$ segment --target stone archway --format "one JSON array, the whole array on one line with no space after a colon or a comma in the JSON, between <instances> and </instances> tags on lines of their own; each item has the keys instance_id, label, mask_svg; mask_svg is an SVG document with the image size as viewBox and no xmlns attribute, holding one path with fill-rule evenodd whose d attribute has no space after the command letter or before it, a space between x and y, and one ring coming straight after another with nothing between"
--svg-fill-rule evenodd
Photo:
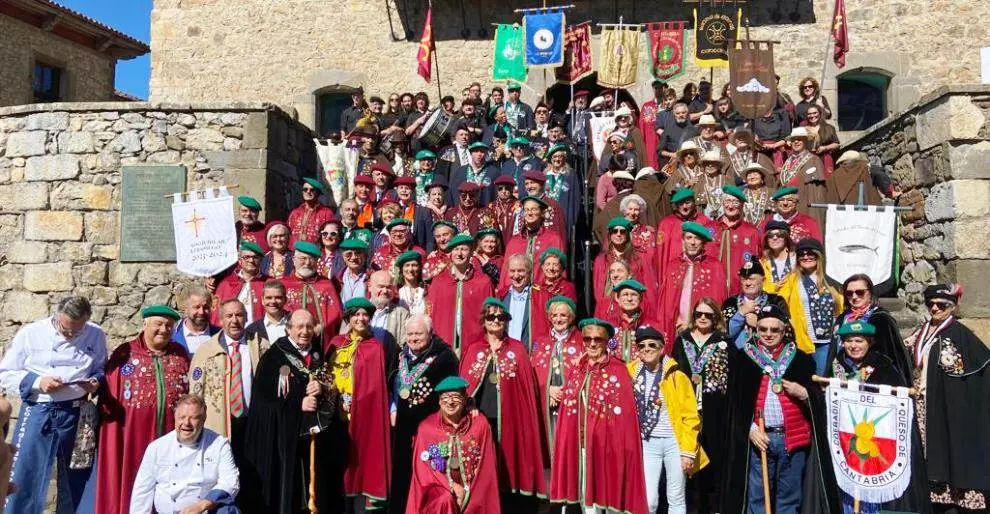
<instances>
[{"instance_id":1,"label":"stone archway","mask_svg":"<svg viewBox=\"0 0 990 514\"><path fill-rule=\"evenodd\" d=\"M363 73L338 69L316 69L311 72L307 84L307 92L296 96L292 102L298 113L300 122L316 131L320 130L321 102L320 97L324 98L324 104L342 96L346 97L357 88L366 86L368 82L367 76Z\"/></svg>"}]
</instances>

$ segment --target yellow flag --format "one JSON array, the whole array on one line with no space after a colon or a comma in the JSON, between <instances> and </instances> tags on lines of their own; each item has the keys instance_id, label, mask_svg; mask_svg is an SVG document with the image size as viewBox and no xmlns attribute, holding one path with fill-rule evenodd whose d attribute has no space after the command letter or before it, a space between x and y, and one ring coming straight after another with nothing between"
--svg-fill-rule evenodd
<instances>
[{"instance_id":1,"label":"yellow flag","mask_svg":"<svg viewBox=\"0 0 990 514\"><path fill-rule=\"evenodd\" d=\"M639 57L640 28L638 27L608 28L603 29L601 36L601 55L598 73L598 85L609 88L624 88L635 84L637 75L637 68Z\"/></svg>"}]
</instances>

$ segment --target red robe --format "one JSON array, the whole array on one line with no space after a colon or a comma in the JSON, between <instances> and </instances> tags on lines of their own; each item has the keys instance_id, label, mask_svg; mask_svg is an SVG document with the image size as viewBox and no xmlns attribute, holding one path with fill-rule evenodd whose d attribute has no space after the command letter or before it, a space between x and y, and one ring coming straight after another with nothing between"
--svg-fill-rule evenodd
<instances>
[{"instance_id":1,"label":"red robe","mask_svg":"<svg viewBox=\"0 0 990 514\"><path fill-rule=\"evenodd\" d=\"M538 196L548 205L544 211L544 228L558 233L561 237L566 239L566 235L571 229L566 226L565 217L565 212L559 202L545 193ZM522 208L521 204L513 223L512 235L518 235L524 224L522 217Z\"/></svg>"},{"instance_id":2,"label":"red robe","mask_svg":"<svg viewBox=\"0 0 990 514\"><path fill-rule=\"evenodd\" d=\"M533 341L549 334L551 327L546 307L546 303L554 296L561 295L577 302L576 289L572 282L562 278L553 283L549 283L546 279L542 282L531 287L530 297L531 301L530 318L530 336Z\"/></svg>"},{"instance_id":3,"label":"red robe","mask_svg":"<svg viewBox=\"0 0 990 514\"><path fill-rule=\"evenodd\" d=\"M498 228L495 214L488 207L476 207L466 211L459 206L453 206L444 212L444 219L451 222L458 227L458 233L463 233L476 234L480 229L487 228Z\"/></svg>"},{"instance_id":4,"label":"red robe","mask_svg":"<svg viewBox=\"0 0 990 514\"><path fill-rule=\"evenodd\" d=\"M510 281L508 275L508 262L513 255L520 254L529 255L534 262L532 283L542 283L543 274L539 264L539 258L544 251L552 247L559 249L566 253L567 249L560 234L556 231L541 227L535 236L530 237L522 234L514 235L507 244L497 290L504 291L509 287Z\"/></svg>"},{"instance_id":5,"label":"red robe","mask_svg":"<svg viewBox=\"0 0 990 514\"><path fill-rule=\"evenodd\" d=\"M420 423L415 439L412 478L405 514L501 514L497 475L497 457L493 441L492 430L485 416L466 415L459 426L455 428L444 421L439 413L433 413ZM464 507L458 506L450 488L453 480L462 485L469 491ZM459 473L452 470L448 476L449 455L460 455L461 468ZM450 454L434 459L423 459L422 456L441 452L442 444L451 449Z\"/></svg>"},{"instance_id":6,"label":"red robe","mask_svg":"<svg viewBox=\"0 0 990 514\"><path fill-rule=\"evenodd\" d=\"M766 225L773 220L786 222L790 228L790 235L791 239L795 244L805 238L813 238L821 242L824 242L821 229L817 220L809 215L798 212L795 212L790 218L786 219L777 214L767 217L760 231L761 237L766 231Z\"/></svg>"},{"instance_id":7,"label":"red robe","mask_svg":"<svg viewBox=\"0 0 990 514\"><path fill-rule=\"evenodd\" d=\"M513 198L506 202L499 200L494 201L487 206L493 213L495 218L497 227L502 232L502 241L505 242L511 239L515 228L515 222L517 214L522 210L518 200Z\"/></svg>"},{"instance_id":8,"label":"red robe","mask_svg":"<svg viewBox=\"0 0 990 514\"><path fill-rule=\"evenodd\" d=\"M302 279L295 274L282 280L286 290L285 310L290 313L298 309L307 309L316 319L317 323L323 326L324 352L331 338L339 333L342 316L342 308L338 293L332 282L324 278L317 276L307 279Z\"/></svg>"},{"instance_id":9,"label":"red robe","mask_svg":"<svg viewBox=\"0 0 990 514\"><path fill-rule=\"evenodd\" d=\"M740 218L739 222L731 225L724 215L716 220L716 232L714 241L718 249L718 257L725 267L725 272L729 296L737 295L741 290L741 285L738 271L751 256L760 256L761 242L760 231L756 226Z\"/></svg>"},{"instance_id":10,"label":"red robe","mask_svg":"<svg viewBox=\"0 0 990 514\"><path fill-rule=\"evenodd\" d=\"M570 369L578 363L583 351L582 335L580 331L573 327L560 346L556 348L556 340L552 334L542 336L534 341L530 356L531 363L536 374L539 390L540 409L545 427L548 447L552 450L555 436L555 416L559 411L559 406L550 409L549 386L556 382L562 384Z\"/></svg>"},{"instance_id":11,"label":"red robe","mask_svg":"<svg viewBox=\"0 0 990 514\"><path fill-rule=\"evenodd\" d=\"M643 135L643 139L645 150L645 157L646 165L654 168L659 169L657 157L657 152L658 138L654 124L659 111L657 99L652 99L642 104L638 125Z\"/></svg>"},{"instance_id":12,"label":"red robe","mask_svg":"<svg viewBox=\"0 0 990 514\"><path fill-rule=\"evenodd\" d=\"M383 502L387 499L391 474L389 401L386 371L386 353L384 345L374 338L368 338L359 342L353 358L353 397L348 424L349 439L347 460L344 477L344 495L363 495L371 499ZM330 347L336 349L352 344L349 335L336 335L330 342Z\"/></svg>"},{"instance_id":13,"label":"red robe","mask_svg":"<svg viewBox=\"0 0 990 514\"><path fill-rule=\"evenodd\" d=\"M217 286L214 301L211 308L210 319L211 324L220 326L220 307L223 302L233 299L238 299L245 282L237 269L224 278ZM262 303L264 285L268 278L260 274L249 278L251 294L250 299L245 303L245 307L253 315L252 320L259 320L264 313L264 307Z\"/></svg>"},{"instance_id":14,"label":"red robe","mask_svg":"<svg viewBox=\"0 0 990 514\"><path fill-rule=\"evenodd\" d=\"M315 243L319 245L321 240L319 231L323 224L336 219L334 212L328 207L319 203L315 208L311 208L304 202L290 212L287 222L291 232L290 242L290 246L297 241L307 241Z\"/></svg>"},{"instance_id":15,"label":"red robe","mask_svg":"<svg viewBox=\"0 0 990 514\"><path fill-rule=\"evenodd\" d=\"M449 269L433 279L426 292L427 310L433 320L435 333L453 349L457 355L461 356L461 349L470 342L480 339L483 335L483 325L480 320L484 299L494 295L494 288L488 276L472 265L465 280L461 281L456 280ZM460 324L460 333L456 332L455 327ZM457 289L460 284L460 295Z\"/></svg>"},{"instance_id":16,"label":"red robe","mask_svg":"<svg viewBox=\"0 0 990 514\"><path fill-rule=\"evenodd\" d=\"M259 245L263 252L269 252L269 247L267 241L267 230L265 224L258 222L248 229L238 220L234 225L238 235L238 241L246 241L253 242Z\"/></svg>"},{"instance_id":17,"label":"red robe","mask_svg":"<svg viewBox=\"0 0 990 514\"><path fill-rule=\"evenodd\" d=\"M611 252L602 252L595 258L593 266L593 285L596 304L595 315L603 319L608 319L608 313L618 308L614 300L612 288L615 284L610 284L608 270L616 258ZM631 278L637 280L647 287L643 301L643 305L649 315L653 316L657 309L659 288L661 280L656 267L652 266L653 260L638 252L634 252L633 257L629 259L631 267Z\"/></svg>"},{"instance_id":18,"label":"red robe","mask_svg":"<svg viewBox=\"0 0 990 514\"><path fill-rule=\"evenodd\" d=\"M106 387L100 396L98 405L101 418L97 464L97 486L95 508L96 514L125 514L129 512L132 487L148 444L174 429L174 406L179 397L188 392L189 359L186 350L176 342L170 342L160 360L163 373L160 383L164 391L164 405L158 405L155 359L139 334L137 338L116 348L109 357L106 367Z\"/></svg>"},{"instance_id":19,"label":"red robe","mask_svg":"<svg viewBox=\"0 0 990 514\"><path fill-rule=\"evenodd\" d=\"M677 259L667 263L664 281L660 290L660 309L658 315L664 334L668 336L668 342L677 334L676 326L680 313L681 296L685 277L689 269L693 268L693 277L690 293L690 305L687 310L693 309L697 302L704 297L712 297L717 305L721 305L727 297L726 279L723 264L714 257L710 257L707 250L692 260L687 258L683 253ZM689 320L683 319L684 324Z\"/></svg>"},{"instance_id":20,"label":"red robe","mask_svg":"<svg viewBox=\"0 0 990 514\"><path fill-rule=\"evenodd\" d=\"M605 318L616 329L615 334L608 343L609 353L623 361L628 362L638 357L638 349L635 338L635 333L638 328L645 327L650 327L663 331L662 323L646 314L646 304L640 306L640 313L632 319L626 319L618 305L609 313L609 317ZM672 332L663 332L666 341L673 341Z\"/></svg>"},{"instance_id":21,"label":"red robe","mask_svg":"<svg viewBox=\"0 0 990 514\"><path fill-rule=\"evenodd\" d=\"M497 375L499 414L498 425L494 429L499 457L499 482L505 490L520 494L546 496L544 470L550 467L548 449L542 437L533 437L544 429L538 411L538 388L535 372L530 362L526 348L517 340L505 338L500 349L493 353L483 336L466 347L460 362L459 375L468 381L468 394L473 397L477 394L483 381L492 386L487 369L492 360L497 361L494 370Z\"/></svg>"},{"instance_id":22,"label":"red robe","mask_svg":"<svg viewBox=\"0 0 990 514\"><path fill-rule=\"evenodd\" d=\"M551 502L564 502L589 507L594 506L620 512L646 513L647 509L641 440L631 379L622 361L612 356L602 363L591 363L583 356L576 365L570 369L565 380L561 411L557 421L550 489ZM581 449L585 450L584 460L581 455Z\"/></svg>"},{"instance_id":23,"label":"red robe","mask_svg":"<svg viewBox=\"0 0 990 514\"><path fill-rule=\"evenodd\" d=\"M440 250L435 250L427 255L422 267L422 278L424 282L429 282L446 270L450 263L450 256L446 251Z\"/></svg>"},{"instance_id":24,"label":"red robe","mask_svg":"<svg viewBox=\"0 0 990 514\"><path fill-rule=\"evenodd\" d=\"M661 275L665 275L669 271L664 268L670 260L678 258L683 253L681 225L687 221L694 221L706 227L714 234L715 230L715 222L697 209L695 215L685 219L674 213L663 218L658 225L657 240L657 251L656 262L660 269ZM705 245L705 251L713 255L717 254L717 247L712 242Z\"/></svg>"},{"instance_id":25,"label":"red robe","mask_svg":"<svg viewBox=\"0 0 990 514\"><path fill-rule=\"evenodd\" d=\"M389 243L381 246L373 255L371 263L373 268L380 270L391 271L395 260L403 253L408 250L415 251L425 258L427 255L426 251L422 248L413 244L409 244L406 248L400 249Z\"/></svg>"}]
</instances>

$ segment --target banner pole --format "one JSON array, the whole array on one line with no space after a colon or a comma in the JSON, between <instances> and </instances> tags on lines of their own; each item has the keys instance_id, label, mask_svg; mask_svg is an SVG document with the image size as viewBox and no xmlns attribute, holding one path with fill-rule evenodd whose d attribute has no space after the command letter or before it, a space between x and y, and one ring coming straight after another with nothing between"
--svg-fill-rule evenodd
<instances>
[{"instance_id":1,"label":"banner pole","mask_svg":"<svg viewBox=\"0 0 990 514\"><path fill-rule=\"evenodd\" d=\"M437 77L438 101L438 105L442 105L441 99L443 98L441 87L441 83L439 66L439 62L436 41L432 36L432 26L431 28L431 32L433 60L434 66L436 73ZM430 11L432 9L432 0L428 3Z\"/></svg>"},{"instance_id":2,"label":"banner pole","mask_svg":"<svg viewBox=\"0 0 990 514\"><path fill-rule=\"evenodd\" d=\"M823 61L822 69L820 78L819 83L819 95L821 92L824 88L824 79L826 72L828 60L829 48L832 41L832 24L830 23L828 32L825 43ZM832 23L834 23L834 14L833 16Z\"/></svg>"}]
</instances>

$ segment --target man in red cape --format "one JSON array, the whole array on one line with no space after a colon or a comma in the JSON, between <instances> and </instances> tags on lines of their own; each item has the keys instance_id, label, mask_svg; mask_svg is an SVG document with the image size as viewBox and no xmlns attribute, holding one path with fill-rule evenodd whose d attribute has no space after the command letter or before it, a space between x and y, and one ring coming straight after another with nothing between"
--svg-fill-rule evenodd
<instances>
[{"instance_id":1,"label":"man in red cape","mask_svg":"<svg viewBox=\"0 0 990 514\"><path fill-rule=\"evenodd\" d=\"M386 228L388 232L388 243L381 246L375 253L372 258L372 265L375 269L390 271L396 258L406 251L411 250L421 254L425 259L426 255L426 251L422 248L414 244L413 240L412 225L411 221L404 218L395 218L388 224Z\"/></svg>"},{"instance_id":2,"label":"man in red cape","mask_svg":"<svg viewBox=\"0 0 990 514\"><path fill-rule=\"evenodd\" d=\"M458 203L447 209L443 218L456 226L459 233L474 233L483 228L495 228L497 223L495 215L488 207L479 205L479 197L482 189L481 185L471 182L463 182L458 188Z\"/></svg>"},{"instance_id":3,"label":"man in red cape","mask_svg":"<svg viewBox=\"0 0 990 514\"><path fill-rule=\"evenodd\" d=\"M718 250L717 257L725 267L725 274L727 278L728 295L732 296L738 294L741 289L740 279L735 271L741 268L744 263L749 261L752 256L760 256L761 239L758 227L744 220L742 205L748 201L744 191L735 185L725 185L722 189L724 193L722 197L723 215L715 220L715 229L714 242Z\"/></svg>"},{"instance_id":4,"label":"man in red cape","mask_svg":"<svg viewBox=\"0 0 990 514\"><path fill-rule=\"evenodd\" d=\"M241 240L239 248L239 256L238 267L218 284L215 292L216 300L212 302L211 317L211 324L220 325L219 313L220 305L231 299L238 299L245 306L247 315L245 325L261 318L264 314L264 307L262 303L264 284L267 277L260 272L260 263L264 252L258 244L249 241Z\"/></svg>"},{"instance_id":5,"label":"man in red cape","mask_svg":"<svg viewBox=\"0 0 990 514\"><path fill-rule=\"evenodd\" d=\"M319 202L319 196L326 191L319 179L303 178L302 193L303 203L290 212L287 222L291 232L290 243L305 241L316 243L320 242L319 229L327 222L336 219L333 210Z\"/></svg>"},{"instance_id":6,"label":"man in red cape","mask_svg":"<svg viewBox=\"0 0 990 514\"><path fill-rule=\"evenodd\" d=\"M663 218L658 225L657 242L657 256L656 261L660 269L661 276L667 273L665 267L670 260L678 258L681 254L682 250L681 246L682 224L688 221L692 221L708 228L714 233L715 229L714 221L698 210L696 204L694 191L690 188L680 188L673 192L670 200L674 213ZM710 246L705 249L713 253L715 249Z\"/></svg>"},{"instance_id":7,"label":"man in red cape","mask_svg":"<svg viewBox=\"0 0 990 514\"><path fill-rule=\"evenodd\" d=\"M256 244L262 248L263 253L268 252L268 246L266 236L267 229L264 223L260 223L259 216L263 206L253 197L242 195L237 198L239 203L238 212L238 221L234 224L239 241L248 241Z\"/></svg>"},{"instance_id":8,"label":"man in red cape","mask_svg":"<svg viewBox=\"0 0 990 514\"><path fill-rule=\"evenodd\" d=\"M706 246L712 242L712 235L708 228L695 222L685 222L682 226L682 252L675 258L666 264L663 284L660 291L660 304L659 317L661 324L661 331L671 337L684 329L691 315L691 311L700 299L707 296L713 298L717 305L721 305L727 296L725 269L723 264L708 253Z\"/></svg>"},{"instance_id":9,"label":"man in red cape","mask_svg":"<svg viewBox=\"0 0 990 514\"><path fill-rule=\"evenodd\" d=\"M787 223L790 228L790 236L794 244L803 239L812 238L821 241L823 240L821 227L816 219L804 213L798 212L799 196L799 189L795 187L782 187L772 195L777 210L772 216L768 216L761 230L761 234L766 232L766 224L772 221L781 221Z\"/></svg>"},{"instance_id":10,"label":"man in red cape","mask_svg":"<svg viewBox=\"0 0 990 514\"><path fill-rule=\"evenodd\" d=\"M569 230L565 223L565 213L558 201L546 194L545 188L547 177L543 171L537 170L533 170L523 173L523 190L520 194L524 197L529 196L540 199L547 204L543 214L544 218L544 227L555 231L565 238ZM524 217L520 206L514 220L512 234L518 233L524 223Z\"/></svg>"},{"instance_id":11,"label":"man in red cape","mask_svg":"<svg viewBox=\"0 0 990 514\"><path fill-rule=\"evenodd\" d=\"M450 257L447 247L448 243L457 235L457 227L453 224L445 220L437 220L432 225L433 235L436 248L428 254L423 262L422 271L422 277L424 282L429 282L446 270L450 263Z\"/></svg>"},{"instance_id":12,"label":"man in red cape","mask_svg":"<svg viewBox=\"0 0 990 514\"><path fill-rule=\"evenodd\" d=\"M503 262L499 283L497 290L505 290L509 284L507 264L508 258L516 254L525 254L535 261L544 251L552 247L562 249L568 248L559 233L544 226L544 216L547 206L545 201L535 197L527 196L521 200L523 223L519 234L513 236L508 243L504 254L506 258ZM538 268L534 268L532 283L539 283L543 280L542 271Z\"/></svg>"},{"instance_id":13,"label":"man in red cape","mask_svg":"<svg viewBox=\"0 0 990 514\"><path fill-rule=\"evenodd\" d=\"M494 182L496 189L496 198L488 207L492 212L496 221L497 227L501 232L503 241L508 241L512 237L515 227L517 216L521 210L519 202L514 193L516 184L514 178L510 175L501 175Z\"/></svg>"},{"instance_id":14,"label":"man in red cape","mask_svg":"<svg viewBox=\"0 0 990 514\"><path fill-rule=\"evenodd\" d=\"M610 354L626 362L633 360L639 356L634 332L641 327L651 327L661 331L661 324L647 313L644 302L648 288L635 279L627 279L614 286L613 293L618 309L612 313L612 319L606 319L616 330L616 335L609 342L608 349Z\"/></svg>"},{"instance_id":15,"label":"man in red cape","mask_svg":"<svg viewBox=\"0 0 990 514\"><path fill-rule=\"evenodd\" d=\"M410 514L501 514L497 475L497 459L490 425L484 416L472 416L467 413L467 381L460 377L448 377L437 385L435 391L439 396L440 410L427 417L419 426L415 440L411 487L405 513Z\"/></svg>"},{"instance_id":16,"label":"man in red cape","mask_svg":"<svg viewBox=\"0 0 990 514\"><path fill-rule=\"evenodd\" d=\"M483 333L482 327L478 320L485 298L494 295L494 288L488 276L471 264L471 258L474 240L471 236L460 234L451 239L447 246L450 257L450 263L444 271L433 279L427 291L428 310L434 322L434 332L442 339L460 356L462 347L482 337Z\"/></svg>"},{"instance_id":17,"label":"man in red cape","mask_svg":"<svg viewBox=\"0 0 990 514\"><path fill-rule=\"evenodd\" d=\"M142 332L132 341L117 347L110 356L106 368L106 388L100 396L98 406L101 417L97 463L97 482L95 509L96 514L128 514L132 487L146 449L151 442L174 429L174 406L177 399L188 392L189 359L186 350L171 339L175 323L181 318L179 313L165 305L152 305L142 310L143 324Z\"/></svg>"},{"instance_id":18,"label":"man in red cape","mask_svg":"<svg viewBox=\"0 0 990 514\"><path fill-rule=\"evenodd\" d=\"M331 281L316 274L316 266L321 253L318 247L312 243L300 241L294 244L293 265L293 274L283 280L286 290L285 311L292 312L300 308L309 311L317 321L316 332L327 342L340 331L341 312L339 295Z\"/></svg>"},{"instance_id":19,"label":"man in red cape","mask_svg":"<svg viewBox=\"0 0 990 514\"><path fill-rule=\"evenodd\" d=\"M554 503L576 504L582 507L632 513L646 513L647 509L642 451L632 383L624 363L616 357L608 355L607 344L614 335L614 328L604 320L589 318L580 323L584 353L567 374L556 429L549 499Z\"/></svg>"}]
</instances>

